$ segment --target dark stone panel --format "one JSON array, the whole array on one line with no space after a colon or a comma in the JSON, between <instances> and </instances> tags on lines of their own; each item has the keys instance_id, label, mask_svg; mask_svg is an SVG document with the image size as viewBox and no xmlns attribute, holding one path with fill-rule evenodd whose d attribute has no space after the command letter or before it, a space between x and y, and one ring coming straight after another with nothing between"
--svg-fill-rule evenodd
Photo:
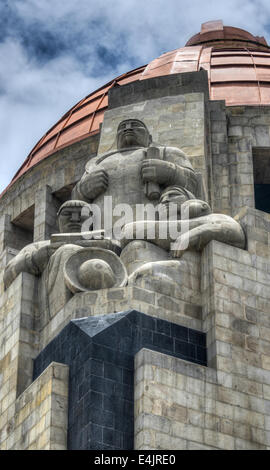
<instances>
[{"instance_id":1,"label":"dark stone panel","mask_svg":"<svg viewBox=\"0 0 270 470\"><path fill-rule=\"evenodd\" d=\"M205 347L197 346L196 347L196 357L198 362L204 364L208 363L207 362L207 351Z\"/></svg>"},{"instance_id":2,"label":"dark stone panel","mask_svg":"<svg viewBox=\"0 0 270 470\"><path fill-rule=\"evenodd\" d=\"M156 331L159 333L170 336L171 338L171 323L170 323L166 321L166 322L160 319L156 319Z\"/></svg>"},{"instance_id":3,"label":"dark stone panel","mask_svg":"<svg viewBox=\"0 0 270 470\"><path fill-rule=\"evenodd\" d=\"M136 311L132 310L98 317L90 317L71 321L38 356L34 362L34 379L53 361L68 364L70 369L69 378L69 402L68 449L112 450L133 448L134 404L134 355L144 347L200 364L206 365L206 355L205 334L169 322L151 317Z\"/></svg>"},{"instance_id":4,"label":"dark stone panel","mask_svg":"<svg viewBox=\"0 0 270 470\"><path fill-rule=\"evenodd\" d=\"M175 352L179 354L182 358L192 360L194 360L196 356L196 349L194 344L183 341L181 341L175 340Z\"/></svg>"},{"instance_id":5,"label":"dark stone panel","mask_svg":"<svg viewBox=\"0 0 270 470\"><path fill-rule=\"evenodd\" d=\"M205 346L205 340L204 336L201 335L201 332L195 331L197 330L189 329L188 334L189 342L190 342L197 345L204 346Z\"/></svg>"}]
</instances>

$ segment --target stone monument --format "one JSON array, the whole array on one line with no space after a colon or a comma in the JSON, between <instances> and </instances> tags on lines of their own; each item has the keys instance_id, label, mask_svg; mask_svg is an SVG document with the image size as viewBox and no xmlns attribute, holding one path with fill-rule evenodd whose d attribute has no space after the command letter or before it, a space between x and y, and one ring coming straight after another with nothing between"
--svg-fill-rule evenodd
<instances>
[{"instance_id":1,"label":"stone monument","mask_svg":"<svg viewBox=\"0 0 270 470\"><path fill-rule=\"evenodd\" d=\"M267 76L270 65L269 47L264 39L218 21L204 24L200 33L191 38L185 47L166 53L146 66L127 73L82 100L39 141L0 199L0 449L174 450L179 449L270 449L270 283L269 254L270 210L268 201L270 148L270 103Z\"/></svg>"},{"instance_id":2,"label":"stone monument","mask_svg":"<svg viewBox=\"0 0 270 470\"><path fill-rule=\"evenodd\" d=\"M245 236L240 224L229 216L222 214L212 214L209 204L194 197L197 185L196 176L188 157L179 149L172 147L153 146L151 136L143 121L129 119L120 122L117 132L117 150L99 155L86 164L86 171L74 190L77 197L81 196L84 200L71 200L64 203L58 211L58 224L61 235L53 234L51 240L32 243L21 250L16 257L9 262L5 269L4 283L7 288L22 271L41 276L40 287L40 307L46 316L53 317L68 301L72 293L116 287L147 282L148 287L155 291L158 279L158 292L167 292L169 285L181 289L181 273L185 271L180 258L186 250L201 251L210 241L215 240L241 248L245 248ZM106 214L112 224L110 228L114 234L114 224L119 225L119 219L113 214L117 205L131 208L132 222L122 225L119 240L104 238L106 226ZM99 230L84 232L83 227L91 213L98 209L100 211ZM154 202L153 206L155 219L145 217L145 211L138 213L137 208L147 202L149 210L149 200ZM130 262L139 248L143 261L134 269L134 263ZM174 204L176 210L173 218L171 209ZM176 238L173 228L181 235ZM120 258L113 252L117 250ZM105 206L110 201L109 209ZM123 254L119 253L124 246ZM112 215L108 217L111 208ZM129 274L128 280L126 270Z\"/></svg>"}]
</instances>

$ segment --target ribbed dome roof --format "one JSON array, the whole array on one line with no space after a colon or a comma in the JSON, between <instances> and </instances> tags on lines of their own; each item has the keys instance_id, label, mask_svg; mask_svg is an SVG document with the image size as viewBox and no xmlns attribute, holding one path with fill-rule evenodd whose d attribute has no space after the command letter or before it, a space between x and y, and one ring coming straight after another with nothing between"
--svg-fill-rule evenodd
<instances>
[{"instance_id":1,"label":"ribbed dome roof","mask_svg":"<svg viewBox=\"0 0 270 470\"><path fill-rule=\"evenodd\" d=\"M147 65L128 72L122 75L86 97L74 106L43 136L30 153L12 180L11 184L40 161L58 150L99 132L99 127L103 120L103 116L108 104L108 90L117 84L121 86L133 81L177 73L197 71L202 68L208 71L210 99L215 100L225 100L227 106L242 105L270 105L270 48L263 37L256 37L241 29L224 26L221 20L202 24L200 33L196 34L187 42L186 46L164 54Z\"/></svg>"}]
</instances>

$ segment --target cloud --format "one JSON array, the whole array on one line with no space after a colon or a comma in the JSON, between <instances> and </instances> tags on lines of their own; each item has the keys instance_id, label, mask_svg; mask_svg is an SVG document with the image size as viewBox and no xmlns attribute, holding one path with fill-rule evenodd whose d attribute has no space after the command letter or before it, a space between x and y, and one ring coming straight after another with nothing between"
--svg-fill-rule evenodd
<instances>
[{"instance_id":1,"label":"cloud","mask_svg":"<svg viewBox=\"0 0 270 470\"><path fill-rule=\"evenodd\" d=\"M0 45L0 81L1 85L0 96L0 125L1 141L0 178L2 189L7 185L33 146L50 127L74 104L91 91L99 87L103 82L108 80L107 76L96 78L90 76L89 78L81 71L80 64L71 56L64 54L45 63L31 62L20 43L8 39Z\"/></svg>"},{"instance_id":2,"label":"cloud","mask_svg":"<svg viewBox=\"0 0 270 470\"><path fill-rule=\"evenodd\" d=\"M201 23L215 19L223 19L224 24L242 28L269 40L270 5L268 0L228 0L223 3L210 0L203 2L196 0L107 0L47 0L43 2L39 0L3 0L0 6L0 28L1 32L0 47L0 191L4 189L33 146L54 123L79 100L105 83L118 75L148 62L164 52L183 46L189 38L200 30Z\"/></svg>"}]
</instances>

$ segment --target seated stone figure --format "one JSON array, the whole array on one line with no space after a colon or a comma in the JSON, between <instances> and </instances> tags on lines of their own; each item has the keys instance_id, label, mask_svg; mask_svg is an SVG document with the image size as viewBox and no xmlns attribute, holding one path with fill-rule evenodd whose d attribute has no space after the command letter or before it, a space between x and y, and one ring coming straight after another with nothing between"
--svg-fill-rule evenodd
<instances>
[{"instance_id":1,"label":"seated stone figure","mask_svg":"<svg viewBox=\"0 0 270 470\"><path fill-rule=\"evenodd\" d=\"M158 285L159 291L167 291L169 285L180 286L184 270L181 258L185 251L201 251L212 239L241 248L245 248L245 234L239 223L231 217L223 214L213 214L209 205L204 201L196 199L192 193L181 187L173 186L165 189L160 197L159 220L136 221L124 227L123 232L121 260L126 263L129 276L129 284L145 285L146 280L148 288L151 288L151 279L153 287ZM173 202L176 206L176 218L170 217L170 206ZM151 232L151 239L148 237ZM158 278L161 282L156 282Z\"/></svg>"},{"instance_id":2,"label":"seated stone figure","mask_svg":"<svg viewBox=\"0 0 270 470\"><path fill-rule=\"evenodd\" d=\"M110 196L110 203L113 209L119 204L128 204L132 211L135 219L136 204L147 204L151 200L153 205L157 205L162 191L170 185L176 185L187 189L192 192L196 191L197 183L196 175L188 158L180 149L153 143L151 135L143 122L137 119L127 119L119 123L116 138L116 149L98 155L90 160L86 165L85 172L73 191L74 198L93 203L99 208L102 218L106 209L107 196ZM113 214L112 221L112 226L117 219ZM100 228L104 228L104 220L102 220Z\"/></svg>"},{"instance_id":3,"label":"seated stone figure","mask_svg":"<svg viewBox=\"0 0 270 470\"><path fill-rule=\"evenodd\" d=\"M39 310L43 313L43 317L51 317L65 305L74 292L110 287L117 284L119 275L124 283L125 273L118 256L120 248L118 242L104 238L102 232L95 233L90 231L92 239L84 238L85 234L81 232L83 224L89 216L89 206L85 201L74 200L63 203L58 212L58 222L60 234L52 235L51 240L31 243L22 249L6 266L4 274L4 284L6 289L20 273L26 272L39 276ZM70 257L79 252L83 252L82 261L85 267L77 266L77 272L68 270L65 278L65 266ZM102 275L99 274L101 265ZM81 210L86 207L86 211Z\"/></svg>"}]
</instances>

